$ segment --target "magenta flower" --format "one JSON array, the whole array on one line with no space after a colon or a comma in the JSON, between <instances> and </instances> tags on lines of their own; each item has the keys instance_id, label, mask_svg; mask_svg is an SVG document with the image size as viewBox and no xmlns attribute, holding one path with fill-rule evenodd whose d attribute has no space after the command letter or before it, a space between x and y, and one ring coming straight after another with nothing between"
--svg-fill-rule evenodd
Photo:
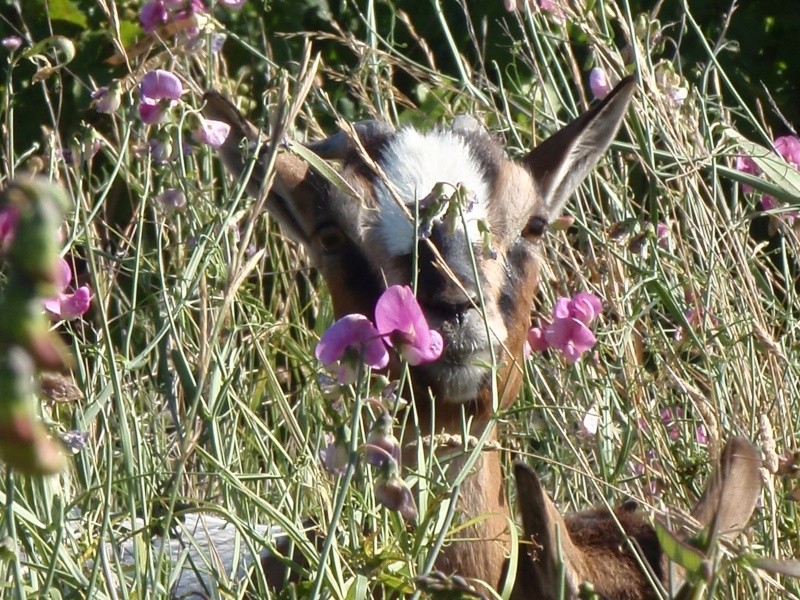
<instances>
[{"instance_id":1,"label":"magenta flower","mask_svg":"<svg viewBox=\"0 0 800 600\"><path fill-rule=\"evenodd\" d=\"M59 290L56 296L43 300L43 306L53 320L72 320L82 316L88 311L91 301L91 289L87 286L81 286L72 293L65 293L72 279L71 268L65 259L59 257L59 280L57 284Z\"/></svg>"},{"instance_id":2,"label":"magenta flower","mask_svg":"<svg viewBox=\"0 0 800 600\"><path fill-rule=\"evenodd\" d=\"M752 158L745 156L737 156L736 158L735 169L746 174L757 175L761 174L761 170ZM748 193L753 191L753 187L751 185L742 183L741 186L743 192Z\"/></svg>"},{"instance_id":3,"label":"magenta flower","mask_svg":"<svg viewBox=\"0 0 800 600\"><path fill-rule=\"evenodd\" d=\"M410 287L394 285L387 288L378 300L375 310L375 320L377 329L381 336L385 336L388 344L396 349L401 356L412 366L434 361L441 355L443 348L443 340L440 334L429 327L426 319Z\"/></svg>"},{"instance_id":4,"label":"magenta flower","mask_svg":"<svg viewBox=\"0 0 800 600\"><path fill-rule=\"evenodd\" d=\"M145 74L142 80L141 87L141 93L142 97L152 100L162 100L166 99L175 101L180 100L183 90L182 84L179 78L172 73L162 69L156 69Z\"/></svg>"},{"instance_id":5,"label":"magenta flower","mask_svg":"<svg viewBox=\"0 0 800 600\"><path fill-rule=\"evenodd\" d=\"M554 321L545 331L545 339L550 347L560 350L570 362L576 362L581 359L582 354L592 349L596 343L596 338L586 324L575 318L561 318Z\"/></svg>"},{"instance_id":6,"label":"magenta flower","mask_svg":"<svg viewBox=\"0 0 800 600\"><path fill-rule=\"evenodd\" d=\"M660 222L656 226L656 239L658 246L664 249L669 250L670 246L670 228L666 223Z\"/></svg>"},{"instance_id":7,"label":"magenta flower","mask_svg":"<svg viewBox=\"0 0 800 600\"><path fill-rule=\"evenodd\" d=\"M13 35L0 39L0 45L7 50L12 52L18 49L22 44L22 40L19 36Z\"/></svg>"},{"instance_id":8,"label":"magenta flower","mask_svg":"<svg viewBox=\"0 0 800 600\"><path fill-rule=\"evenodd\" d=\"M529 331L527 341L532 351L541 351L551 348L559 349L571 363L577 362L585 352L591 350L596 343L596 338L588 327L602 311L602 303L599 298L589 292L581 292L571 299L563 297L558 299L554 308L552 323L544 327L532 327Z\"/></svg>"},{"instance_id":9,"label":"magenta flower","mask_svg":"<svg viewBox=\"0 0 800 600\"><path fill-rule=\"evenodd\" d=\"M140 12L140 23L144 31L149 34L153 32L157 27L166 23L168 16L168 12L165 4L163 0L151 0L143 5Z\"/></svg>"},{"instance_id":10,"label":"magenta flower","mask_svg":"<svg viewBox=\"0 0 800 600\"><path fill-rule=\"evenodd\" d=\"M162 121L168 110L177 103L183 92L182 84L177 76L165 70L159 69L146 73L141 84L141 95L139 107L140 117L145 124L154 124Z\"/></svg>"},{"instance_id":11,"label":"magenta flower","mask_svg":"<svg viewBox=\"0 0 800 600\"><path fill-rule=\"evenodd\" d=\"M231 126L225 122L209 119L201 118L199 126L193 131L192 136L196 142L206 144L214 148L218 148L222 146L230 133Z\"/></svg>"},{"instance_id":12,"label":"magenta flower","mask_svg":"<svg viewBox=\"0 0 800 600\"><path fill-rule=\"evenodd\" d=\"M406 520L414 520L417 516L417 508L412 493L399 474L399 469L396 461L387 458L375 479L374 492L376 500L385 507L390 510L398 512Z\"/></svg>"},{"instance_id":13,"label":"magenta flower","mask_svg":"<svg viewBox=\"0 0 800 600\"><path fill-rule=\"evenodd\" d=\"M777 137L774 142L774 147L777 152L796 169L800 169L800 139L792 135Z\"/></svg>"},{"instance_id":14,"label":"magenta flower","mask_svg":"<svg viewBox=\"0 0 800 600\"><path fill-rule=\"evenodd\" d=\"M337 374L339 381L344 384L354 383L356 379L357 365L363 361L368 366L375 369L381 369L387 366L389 361L389 355L379 333L373 325L365 316L358 314L350 314L338 320L324 333L316 347L315 355L327 368L337 362L340 362Z\"/></svg>"},{"instance_id":15,"label":"magenta flower","mask_svg":"<svg viewBox=\"0 0 800 600\"><path fill-rule=\"evenodd\" d=\"M219 0L218 4L227 8L234 9L240 9L244 4L246 0Z\"/></svg>"},{"instance_id":16,"label":"magenta flower","mask_svg":"<svg viewBox=\"0 0 800 600\"><path fill-rule=\"evenodd\" d=\"M586 325L590 325L595 318L602 312L602 301L596 296L587 292L580 292L571 299L563 297L558 298L554 310L554 316L555 320L569 318L577 319Z\"/></svg>"},{"instance_id":17,"label":"magenta flower","mask_svg":"<svg viewBox=\"0 0 800 600\"><path fill-rule=\"evenodd\" d=\"M599 67L594 67L589 74L589 84L591 92L596 99L603 99L611 92L612 87L604 70Z\"/></svg>"},{"instance_id":18,"label":"magenta flower","mask_svg":"<svg viewBox=\"0 0 800 600\"><path fill-rule=\"evenodd\" d=\"M385 461L389 459L399 461L400 457L400 445L399 440L393 435L393 420L389 412L383 411L375 421L369 431L366 442L366 462L371 465L377 467L382 466Z\"/></svg>"},{"instance_id":19,"label":"magenta flower","mask_svg":"<svg viewBox=\"0 0 800 600\"><path fill-rule=\"evenodd\" d=\"M532 352L533 351L540 352L548 349L549 345L545 338L543 329L539 327L532 327L528 333L527 342Z\"/></svg>"}]
</instances>

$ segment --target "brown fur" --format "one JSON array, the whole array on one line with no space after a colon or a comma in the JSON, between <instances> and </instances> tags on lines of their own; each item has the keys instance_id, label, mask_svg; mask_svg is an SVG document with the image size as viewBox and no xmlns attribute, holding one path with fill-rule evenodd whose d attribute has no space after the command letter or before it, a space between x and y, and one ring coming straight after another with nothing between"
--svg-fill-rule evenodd
<instances>
[{"instance_id":1,"label":"brown fur","mask_svg":"<svg viewBox=\"0 0 800 600\"><path fill-rule=\"evenodd\" d=\"M585 582L591 583L595 592L604 598L619 600L647 600L661 598L642 565L643 561L658 585L670 590L670 565L658 542L654 528L636 510L634 502L626 504L611 513L603 508L561 515L543 490L535 472L529 466L517 463L515 470L524 534L519 549L519 566L513 600L533 599L552 600L558 598L557 590L563 585L565 598L575 598L580 585ZM719 465L707 483L705 492L691 514L712 536L730 537L745 527L753 512L760 489L760 456L755 447L743 438L732 438L723 451ZM683 574L674 564L671 570L677 575L673 592L677 591ZM689 531L680 531L677 537L685 539Z\"/></svg>"}]
</instances>

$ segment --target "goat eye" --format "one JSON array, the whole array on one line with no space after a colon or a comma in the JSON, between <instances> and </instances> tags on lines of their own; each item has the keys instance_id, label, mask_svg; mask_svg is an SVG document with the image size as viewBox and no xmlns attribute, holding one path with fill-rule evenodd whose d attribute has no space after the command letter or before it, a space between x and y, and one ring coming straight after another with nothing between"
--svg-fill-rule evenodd
<instances>
[{"instance_id":1,"label":"goat eye","mask_svg":"<svg viewBox=\"0 0 800 600\"><path fill-rule=\"evenodd\" d=\"M323 225L317 232L317 238L323 251L326 253L331 254L338 252L343 248L347 239L343 231L338 226L331 224Z\"/></svg>"},{"instance_id":2,"label":"goat eye","mask_svg":"<svg viewBox=\"0 0 800 600\"><path fill-rule=\"evenodd\" d=\"M548 223L542 216L533 216L528 222L523 230L522 235L525 239L534 242L538 240L543 235L547 228Z\"/></svg>"}]
</instances>

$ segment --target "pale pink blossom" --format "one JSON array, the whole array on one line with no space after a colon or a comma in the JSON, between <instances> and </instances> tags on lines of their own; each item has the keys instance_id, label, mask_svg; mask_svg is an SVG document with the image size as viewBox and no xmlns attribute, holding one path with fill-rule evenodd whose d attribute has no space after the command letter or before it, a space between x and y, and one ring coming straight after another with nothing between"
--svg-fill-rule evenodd
<instances>
[{"instance_id":1,"label":"pale pink blossom","mask_svg":"<svg viewBox=\"0 0 800 600\"><path fill-rule=\"evenodd\" d=\"M379 333L370 321L365 316L358 314L351 314L345 316L334 323L322 336L315 350L316 356L327 368L339 362L337 374L339 381L344 384L355 383L358 365L363 361L365 365L377 369L381 369L387 366L389 361L389 355Z\"/></svg>"},{"instance_id":2,"label":"pale pink blossom","mask_svg":"<svg viewBox=\"0 0 800 600\"><path fill-rule=\"evenodd\" d=\"M206 144L214 148L218 148L222 146L230 133L231 126L226 122L209 119L201 118L200 124L192 133L192 137L196 142Z\"/></svg>"},{"instance_id":3,"label":"pale pink blossom","mask_svg":"<svg viewBox=\"0 0 800 600\"><path fill-rule=\"evenodd\" d=\"M599 67L595 67L590 71L589 78L589 84L591 92L596 99L603 99L610 93L612 86L604 70Z\"/></svg>"},{"instance_id":4,"label":"pale pink blossom","mask_svg":"<svg viewBox=\"0 0 800 600\"><path fill-rule=\"evenodd\" d=\"M56 295L43 301L43 306L53 320L72 320L83 316L89 309L92 295L89 286L81 286L72 293L66 293L72 279L72 270L65 259L59 257L59 279L57 283L58 291Z\"/></svg>"}]
</instances>

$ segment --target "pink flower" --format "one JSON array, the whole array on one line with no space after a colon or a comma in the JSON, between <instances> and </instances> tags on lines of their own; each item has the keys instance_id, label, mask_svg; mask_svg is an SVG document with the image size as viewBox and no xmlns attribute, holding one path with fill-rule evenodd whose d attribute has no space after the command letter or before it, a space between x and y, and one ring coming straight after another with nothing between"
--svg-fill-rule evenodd
<instances>
[{"instance_id":1,"label":"pink flower","mask_svg":"<svg viewBox=\"0 0 800 600\"><path fill-rule=\"evenodd\" d=\"M553 322L545 327L532 327L529 331L527 341L532 351L542 351L552 347L561 351L570 362L577 362L585 352L589 351L596 343L596 338L588 327L602 311L602 303L598 297L588 292L581 292L571 299L564 297L558 298L553 313Z\"/></svg>"},{"instance_id":2,"label":"pink flower","mask_svg":"<svg viewBox=\"0 0 800 600\"><path fill-rule=\"evenodd\" d=\"M737 156L736 158L735 169L746 174L757 175L761 174L761 170L752 158L745 156ZM741 185L743 193L748 193L753 191L753 187L751 185L742 183Z\"/></svg>"},{"instance_id":3,"label":"pink flower","mask_svg":"<svg viewBox=\"0 0 800 600\"><path fill-rule=\"evenodd\" d=\"M168 16L168 12L163 0L152 0L142 6L140 13L140 23L144 31L149 34L153 32L157 27L166 23Z\"/></svg>"},{"instance_id":4,"label":"pink flower","mask_svg":"<svg viewBox=\"0 0 800 600\"><path fill-rule=\"evenodd\" d=\"M594 67L589 74L589 85L593 96L597 99L603 99L609 94L612 88L604 70L599 67Z\"/></svg>"},{"instance_id":5,"label":"pink flower","mask_svg":"<svg viewBox=\"0 0 800 600\"><path fill-rule=\"evenodd\" d=\"M59 291L56 296L43 300L43 306L54 320L72 320L82 316L88 311L91 301L91 289L87 286L82 286L73 293L65 293L72 279L71 268L65 259L59 257L59 278L58 285Z\"/></svg>"},{"instance_id":6,"label":"pink flower","mask_svg":"<svg viewBox=\"0 0 800 600\"><path fill-rule=\"evenodd\" d=\"M246 0L219 0L218 4L227 8L234 9L240 9L244 4Z\"/></svg>"},{"instance_id":7,"label":"pink flower","mask_svg":"<svg viewBox=\"0 0 800 600\"><path fill-rule=\"evenodd\" d=\"M774 147L777 152L796 169L800 168L800 139L792 135L777 137L774 142Z\"/></svg>"},{"instance_id":8,"label":"pink flower","mask_svg":"<svg viewBox=\"0 0 800 600\"><path fill-rule=\"evenodd\" d=\"M529 344L530 350L540 352L548 349L549 345L545 339L543 330L539 327L533 327L528 331L527 343Z\"/></svg>"},{"instance_id":9,"label":"pink flower","mask_svg":"<svg viewBox=\"0 0 800 600\"><path fill-rule=\"evenodd\" d=\"M377 302L375 310L375 319L377 330L381 336L386 336L386 342L397 350L409 365L415 366L438 359L443 349L443 339L439 333L430 329L423 313L410 287L394 285L385 290Z\"/></svg>"},{"instance_id":10,"label":"pink flower","mask_svg":"<svg viewBox=\"0 0 800 600\"><path fill-rule=\"evenodd\" d=\"M165 70L158 69L146 73L141 84L141 95L139 109L140 117L145 124L154 124L162 121L170 107L174 106L180 98L183 92L182 84L177 76Z\"/></svg>"},{"instance_id":11,"label":"pink flower","mask_svg":"<svg viewBox=\"0 0 800 600\"><path fill-rule=\"evenodd\" d=\"M193 131L192 136L196 142L206 144L214 148L218 148L222 146L230 133L231 126L225 122L209 119L201 118L200 125Z\"/></svg>"},{"instance_id":12,"label":"pink flower","mask_svg":"<svg viewBox=\"0 0 800 600\"><path fill-rule=\"evenodd\" d=\"M172 73L162 69L156 69L145 74L142 80L141 87L141 96L150 100L180 100L183 90L182 84L179 78Z\"/></svg>"},{"instance_id":13,"label":"pink flower","mask_svg":"<svg viewBox=\"0 0 800 600\"><path fill-rule=\"evenodd\" d=\"M580 292L571 299L563 297L558 298L553 313L555 319L573 318L578 320L586 325L590 325L595 318L602 312L602 301L596 296L587 292Z\"/></svg>"},{"instance_id":14,"label":"pink flower","mask_svg":"<svg viewBox=\"0 0 800 600\"><path fill-rule=\"evenodd\" d=\"M707 445L709 441L709 437L705 425L701 424L698 424L695 433L695 438L697 443L701 445Z\"/></svg>"},{"instance_id":15,"label":"pink flower","mask_svg":"<svg viewBox=\"0 0 800 600\"><path fill-rule=\"evenodd\" d=\"M660 221L656 226L656 239L658 246L664 249L669 250L670 246L670 229L668 225Z\"/></svg>"},{"instance_id":16,"label":"pink flower","mask_svg":"<svg viewBox=\"0 0 800 600\"><path fill-rule=\"evenodd\" d=\"M18 49L22 44L22 39L18 36L13 35L0 39L0 45L7 50L12 52Z\"/></svg>"},{"instance_id":17,"label":"pink flower","mask_svg":"<svg viewBox=\"0 0 800 600\"><path fill-rule=\"evenodd\" d=\"M389 361L389 355L379 333L373 325L365 316L358 314L350 314L338 320L324 333L316 347L315 355L327 368L339 360L340 364L337 373L339 381L344 384L355 383L357 367L362 360L370 368L381 369L387 366Z\"/></svg>"},{"instance_id":18,"label":"pink flower","mask_svg":"<svg viewBox=\"0 0 800 600\"><path fill-rule=\"evenodd\" d=\"M545 331L545 339L550 346L561 351L570 362L577 362L583 354L593 348L596 343L596 338L583 321L574 318L557 318Z\"/></svg>"}]
</instances>

